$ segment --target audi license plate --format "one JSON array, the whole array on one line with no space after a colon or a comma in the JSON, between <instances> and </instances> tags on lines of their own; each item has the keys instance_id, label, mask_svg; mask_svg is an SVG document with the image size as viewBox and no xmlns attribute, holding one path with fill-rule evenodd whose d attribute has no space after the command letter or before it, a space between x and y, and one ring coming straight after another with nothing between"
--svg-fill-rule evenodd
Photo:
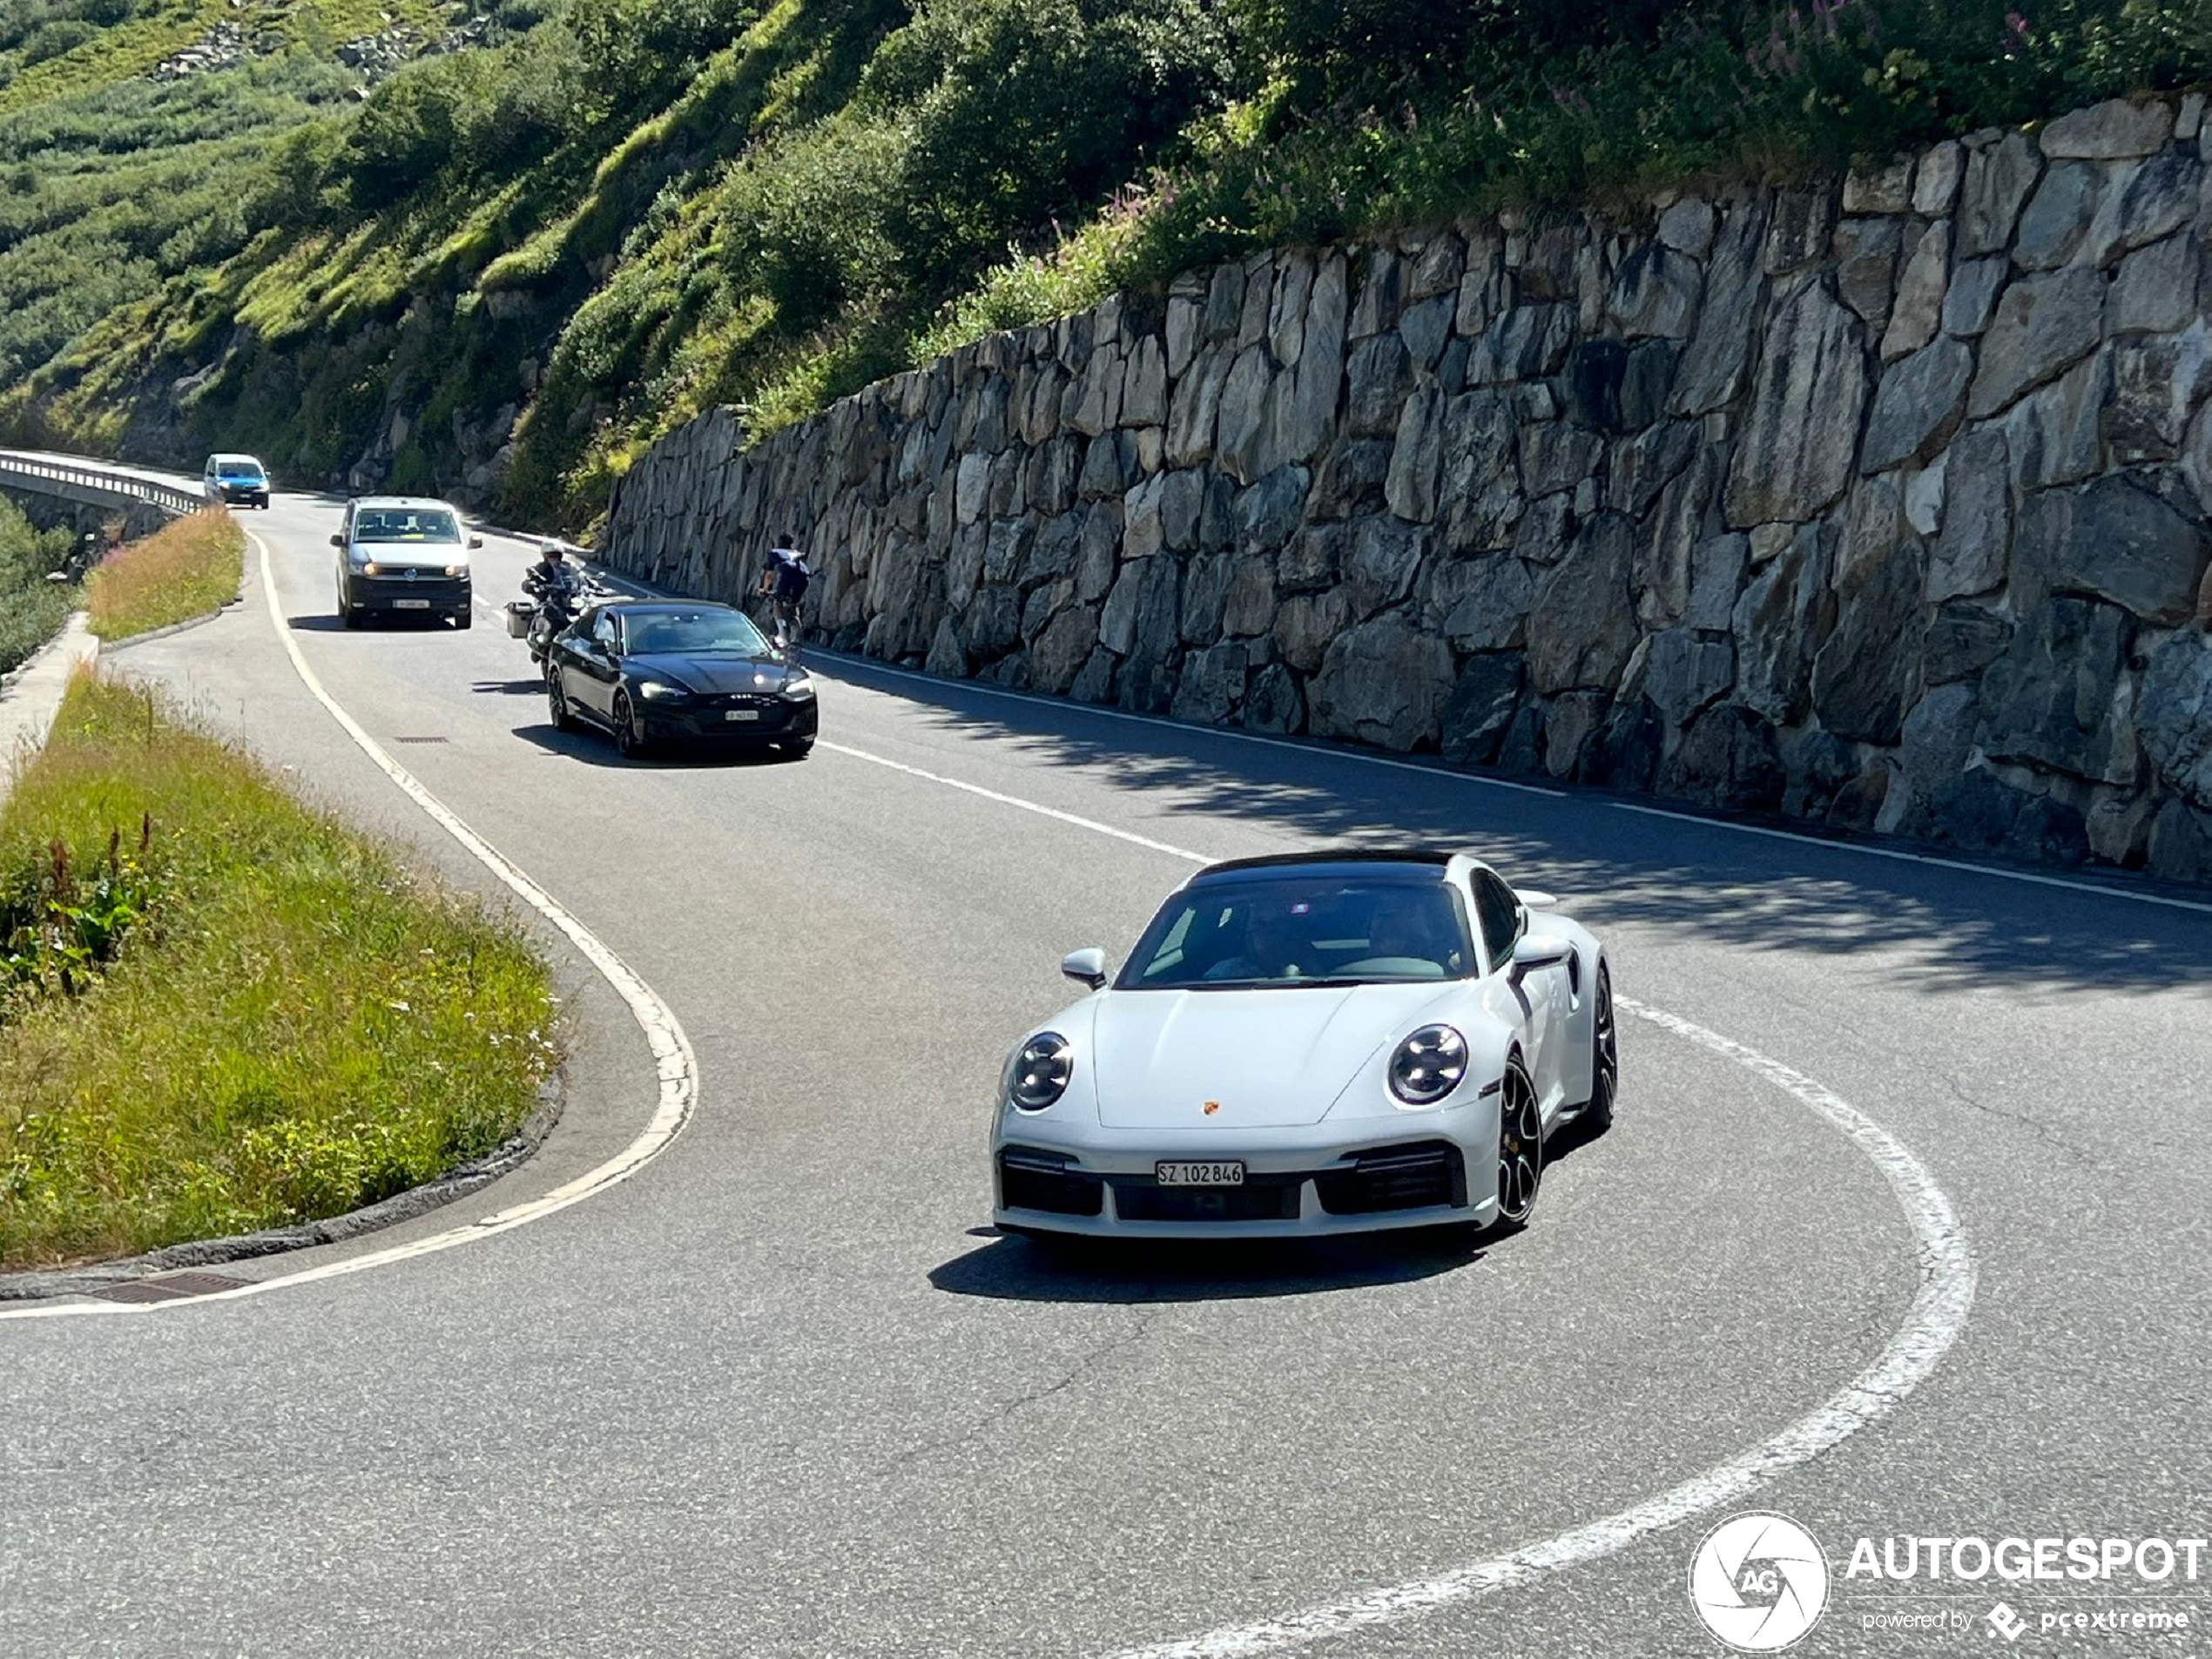
<instances>
[{"instance_id":1,"label":"audi license plate","mask_svg":"<svg viewBox=\"0 0 2212 1659\"><path fill-rule=\"evenodd\" d=\"M725 711L725 721L757 721L760 717L759 711L752 709L731 709Z\"/></svg>"},{"instance_id":2,"label":"audi license plate","mask_svg":"<svg viewBox=\"0 0 2212 1659\"><path fill-rule=\"evenodd\" d=\"M1202 1187L1241 1186L1244 1182L1245 1166L1242 1161L1160 1161L1156 1163L1156 1180L1160 1186L1197 1186Z\"/></svg>"},{"instance_id":3,"label":"audi license plate","mask_svg":"<svg viewBox=\"0 0 2212 1659\"><path fill-rule=\"evenodd\" d=\"M408 598L403 597L394 600L395 608L404 609L428 610L431 602L426 598Z\"/></svg>"}]
</instances>

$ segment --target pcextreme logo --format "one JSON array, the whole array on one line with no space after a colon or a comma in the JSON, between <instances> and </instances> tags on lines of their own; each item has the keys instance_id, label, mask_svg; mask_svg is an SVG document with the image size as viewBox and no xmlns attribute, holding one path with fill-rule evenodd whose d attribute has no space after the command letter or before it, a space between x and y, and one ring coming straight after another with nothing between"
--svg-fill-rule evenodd
<instances>
[{"instance_id":1,"label":"pcextreme logo","mask_svg":"<svg viewBox=\"0 0 2212 1659\"><path fill-rule=\"evenodd\" d=\"M1748 1653L1775 1653L1795 1644L1815 1627L1829 1603L1830 1575L1826 1555L1808 1531L1787 1517L1767 1512L1748 1512L1725 1519L1705 1536L1692 1557L1689 1582L1691 1604L1708 1631L1730 1648Z\"/></svg>"}]
</instances>

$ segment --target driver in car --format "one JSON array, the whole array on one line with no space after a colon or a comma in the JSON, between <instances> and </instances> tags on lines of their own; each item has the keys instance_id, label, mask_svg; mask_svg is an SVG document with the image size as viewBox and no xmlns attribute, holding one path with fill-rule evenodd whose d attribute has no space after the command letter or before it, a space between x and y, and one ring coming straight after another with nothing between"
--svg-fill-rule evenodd
<instances>
[{"instance_id":1,"label":"driver in car","mask_svg":"<svg viewBox=\"0 0 2212 1659\"><path fill-rule=\"evenodd\" d=\"M1202 976L1206 981L1262 981L1302 977L1303 970L1298 958L1311 949L1299 918L1310 912L1310 907L1300 902L1285 909L1264 903L1248 907L1242 920L1242 942L1238 952L1214 963Z\"/></svg>"}]
</instances>

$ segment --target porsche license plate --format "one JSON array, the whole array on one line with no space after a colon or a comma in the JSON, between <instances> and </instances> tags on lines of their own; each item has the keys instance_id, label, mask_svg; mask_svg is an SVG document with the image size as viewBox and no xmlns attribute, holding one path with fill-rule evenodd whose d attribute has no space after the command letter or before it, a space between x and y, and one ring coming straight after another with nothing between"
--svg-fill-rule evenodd
<instances>
[{"instance_id":1,"label":"porsche license plate","mask_svg":"<svg viewBox=\"0 0 2212 1659\"><path fill-rule=\"evenodd\" d=\"M729 722L747 721L757 721L760 717L759 711L752 709L732 709L725 711L725 719Z\"/></svg>"},{"instance_id":2,"label":"porsche license plate","mask_svg":"<svg viewBox=\"0 0 2212 1659\"><path fill-rule=\"evenodd\" d=\"M429 609L430 601L426 598L397 598L393 602L395 609Z\"/></svg>"},{"instance_id":3,"label":"porsche license plate","mask_svg":"<svg viewBox=\"0 0 2212 1659\"><path fill-rule=\"evenodd\" d=\"M1156 1180L1160 1186L1241 1186L1244 1182L1245 1166L1242 1161L1160 1161L1156 1163Z\"/></svg>"}]
</instances>

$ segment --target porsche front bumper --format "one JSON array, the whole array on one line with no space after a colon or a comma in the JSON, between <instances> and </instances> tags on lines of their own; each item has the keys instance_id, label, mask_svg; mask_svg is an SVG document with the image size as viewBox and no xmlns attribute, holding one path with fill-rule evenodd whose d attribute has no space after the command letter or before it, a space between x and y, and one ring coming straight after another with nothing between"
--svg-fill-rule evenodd
<instances>
[{"instance_id":1,"label":"porsche front bumper","mask_svg":"<svg viewBox=\"0 0 2212 1659\"><path fill-rule=\"evenodd\" d=\"M1496 1216L1497 1099L1494 1092L1457 1108L1391 1119L1364 1118L1231 1136L1214 1131L1120 1130L1003 1110L993 1149L994 1220L1002 1227L1093 1236L1174 1238L1326 1236L1459 1223L1486 1224ZM1244 1183L1234 1187L1161 1186L1156 1177L1157 1163L1178 1160L1242 1162Z\"/></svg>"}]
</instances>

